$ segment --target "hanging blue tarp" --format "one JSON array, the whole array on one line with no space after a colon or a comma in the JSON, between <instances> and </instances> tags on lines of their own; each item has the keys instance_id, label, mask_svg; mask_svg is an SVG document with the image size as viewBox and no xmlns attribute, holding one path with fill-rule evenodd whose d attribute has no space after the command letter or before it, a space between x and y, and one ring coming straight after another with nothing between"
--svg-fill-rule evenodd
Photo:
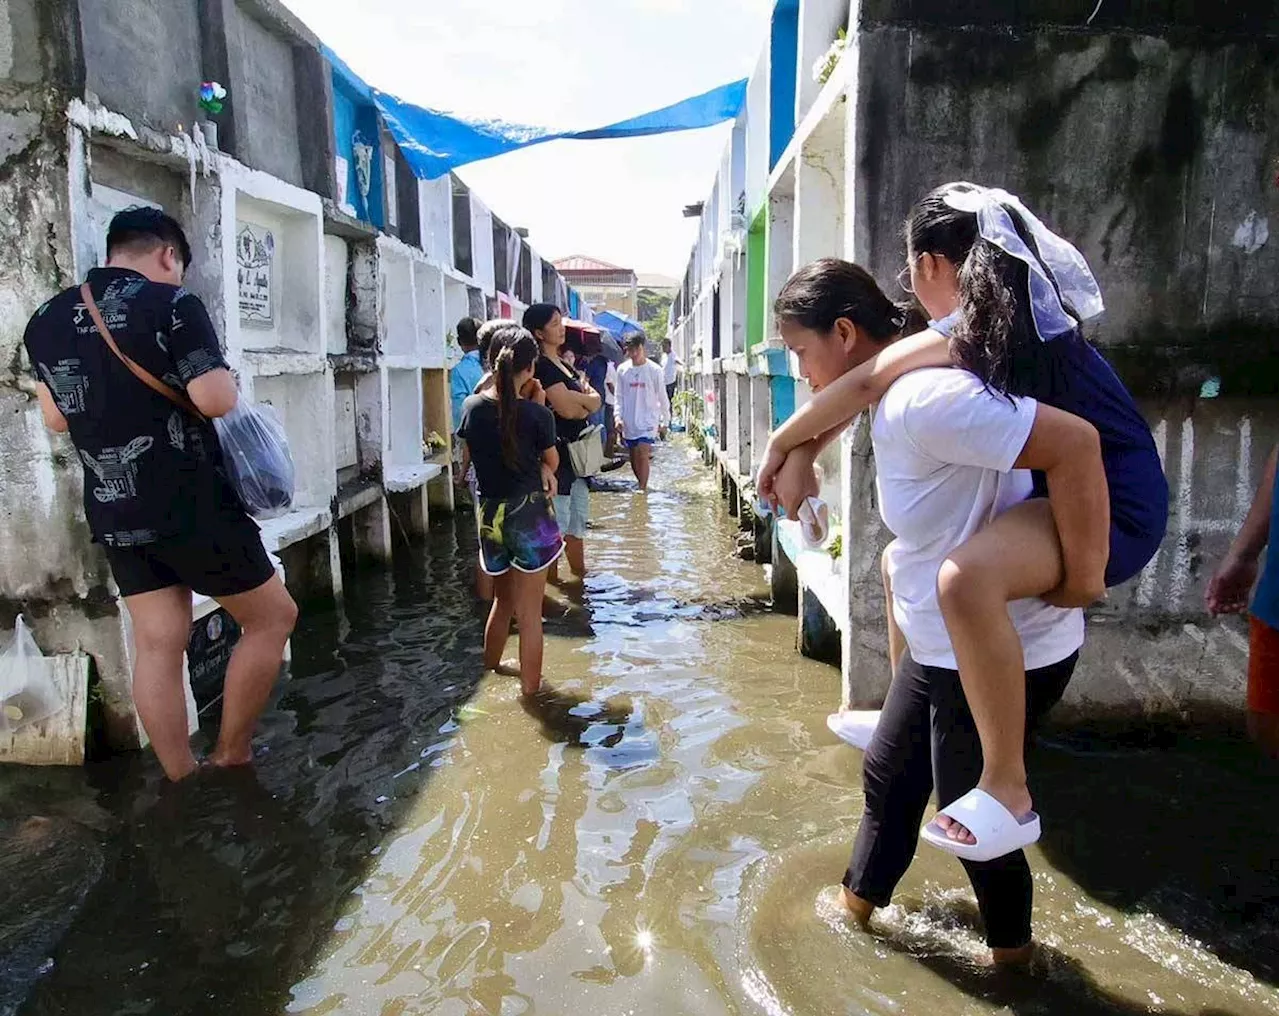
<instances>
[{"instance_id":1,"label":"hanging blue tarp","mask_svg":"<svg viewBox=\"0 0 1280 1016\"><path fill-rule=\"evenodd\" d=\"M415 175L421 179L435 179L458 167L543 142L560 139L594 139L635 137L709 127L737 116L745 98L747 82L743 79L663 108L604 127L578 131L558 131L548 128L514 124L499 120L471 120L406 102L372 88L368 88L389 130ZM324 54L345 76L356 77L333 51L324 46Z\"/></svg>"}]
</instances>

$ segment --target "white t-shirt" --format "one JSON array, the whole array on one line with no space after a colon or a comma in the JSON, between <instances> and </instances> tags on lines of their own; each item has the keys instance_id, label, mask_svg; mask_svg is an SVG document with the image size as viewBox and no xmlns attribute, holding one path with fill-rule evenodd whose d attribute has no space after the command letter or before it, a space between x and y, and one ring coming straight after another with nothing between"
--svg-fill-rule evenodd
<instances>
[{"instance_id":1,"label":"white t-shirt","mask_svg":"<svg viewBox=\"0 0 1280 1016\"><path fill-rule=\"evenodd\" d=\"M638 365L626 361L618 370L619 413L622 421L624 440L634 440L641 437L656 437L659 427L665 425L669 418L669 405L665 387L662 368L650 359Z\"/></svg>"},{"instance_id":2,"label":"white t-shirt","mask_svg":"<svg viewBox=\"0 0 1280 1016\"><path fill-rule=\"evenodd\" d=\"M607 365L607 370L605 380L605 404L613 406L617 406L617 390L618 378L617 369L614 363L610 360Z\"/></svg>"},{"instance_id":3,"label":"white t-shirt","mask_svg":"<svg viewBox=\"0 0 1280 1016\"><path fill-rule=\"evenodd\" d=\"M895 538L887 551L894 615L915 661L923 665L958 669L937 600L935 580L944 557L1004 510L1028 497L1033 487L1030 471L1012 468L1030 434L1038 406L1034 399L1010 399L988 392L974 375L957 368L916 370L895 381L876 409L872 429L881 516ZM1011 602L1007 608L1022 641L1026 670L1055 664L1080 648L1084 635L1083 611L1051 607L1036 597Z\"/></svg>"},{"instance_id":4,"label":"white t-shirt","mask_svg":"<svg viewBox=\"0 0 1280 1016\"><path fill-rule=\"evenodd\" d=\"M664 379L664 383L669 385L675 383L677 379L678 363L677 359L673 351L664 354L662 366Z\"/></svg>"}]
</instances>

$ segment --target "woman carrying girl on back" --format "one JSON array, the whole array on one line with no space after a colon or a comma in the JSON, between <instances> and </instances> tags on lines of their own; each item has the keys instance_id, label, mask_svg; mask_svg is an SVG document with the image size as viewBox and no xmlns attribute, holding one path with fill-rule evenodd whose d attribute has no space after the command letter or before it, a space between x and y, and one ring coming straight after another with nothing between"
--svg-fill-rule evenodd
<instances>
[{"instance_id":1,"label":"woman carrying girl on back","mask_svg":"<svg viewBox=\"0 0 1280 1016\"><path fill-rule=\"evenodd\" d=\"M548 568L557 560L564 546L552 505L558 459L554 417L542 402L545 396L533 375L540 348L531 334L514 323L493 335L493 385L465 400L458 435L465 441L464 468L468 460L475 468L479 496L480 564L484 573L495 577L495 594L484 634L484 663L487 669L500 670L512 619L519 625L519 673L523 693L528 697L540 689L543 651L542 608Z\"/></svg>"},{"instance_id":2,"label":"woman carrying girl on back","mask_svg":"<svg viewBox=\"0 0 1280 1016\"><path fill-rule=\"evenodd\" d=\"M1023 647L1009 615L1009 602L1038 596L1059 607L1088 606L1111 587L1135 577L1155 554L1165 533L1168 487L1150 430L1133 400L1110 366L1082 336L1080 323L1103 312L1099 287L1080 252L1050 231L1011 194L966 183L950 183L931 192L912 209L906 228L908 263L902 282L931 316L930 329L895 343L828 385L772 435L757 481L760 495L772 500L780 470L810 470L817 452L906 373L925 367L957 366L969 370L991 391L1006 397L1027 397L1087 420L1097 431L1107 481L1110 517L1109 545L1084 540L1077 518L1061 517L1053 484L1039 475L1031 498L1004 511L946 556L937 574L936 592L966 697L980 736L983 766L977 787L942 811L922 832L926 842L968 860L987 861L1035 842L1041 831L1028 788L1024 760L1026 713ZM846 714L846 737L866 745L874 731L879 713ZM890 608L890 642L903 640ZM886 560L886 593L893 584L892 560Z\"/></svg>"}]
</instances>

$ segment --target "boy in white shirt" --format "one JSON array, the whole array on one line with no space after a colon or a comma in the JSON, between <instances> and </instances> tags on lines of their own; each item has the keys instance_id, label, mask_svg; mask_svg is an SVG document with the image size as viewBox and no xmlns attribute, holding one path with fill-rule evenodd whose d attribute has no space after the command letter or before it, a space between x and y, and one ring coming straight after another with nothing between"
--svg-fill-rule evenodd
<instances>
[{"instance_id":1,"label":"boy in white shirt","mask_svg":"<svg viewBox=\"0 0 1280 1016\"><path fill-rule=\"evenodd\" d=\"M665 432L670 416L669 402L665 386L663 369L646 357L644 334L636 333L626 337L625 348L630 359L618 371L619 431L629 452L632 468L642 492L647 491L652 447L661 432Z\"/></svg>"}]
</instances>

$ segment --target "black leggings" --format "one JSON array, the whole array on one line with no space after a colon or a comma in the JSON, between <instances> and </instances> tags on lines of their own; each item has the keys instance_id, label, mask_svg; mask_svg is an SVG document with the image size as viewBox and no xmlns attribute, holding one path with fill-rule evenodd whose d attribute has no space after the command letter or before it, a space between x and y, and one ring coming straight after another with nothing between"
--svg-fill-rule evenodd
<instances>
[{"instance_id":1,"label":"black leggings","mask_svg":"<svg viewBox=\"0 0 1280 1016\"><path fill-rule=\"evenodd\" d=\"M879 907L886 906L914 856L920 826L931 791L936 790L940 808L947 806L976 786L982 770L981 746L957 671L921 665L905 654L886 698L877 729L864 757L865 809L843 884L857 896ZM1031 940L1032 878L1024 853L1019 851L988 862L961 861L974 888L986 930L987 944L993 948L1019 948ZM1077 663L1077 652L1056 664L1027 672L1027 732L1060 698Z\"/></svg>"}]
</instances>

